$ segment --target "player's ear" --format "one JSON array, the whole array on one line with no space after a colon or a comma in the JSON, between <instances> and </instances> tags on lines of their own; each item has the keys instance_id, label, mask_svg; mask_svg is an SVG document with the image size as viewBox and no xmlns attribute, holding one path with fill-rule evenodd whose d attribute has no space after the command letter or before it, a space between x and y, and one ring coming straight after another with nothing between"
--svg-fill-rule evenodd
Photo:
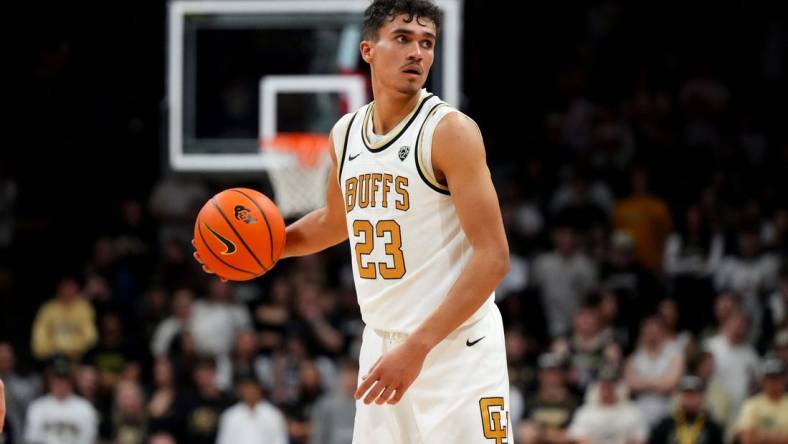
<instances>
[{"instance_id":1,"label":"player's ear","mask_svg":"<svg viewBox=\"0 0 788 444\"><path fill-rule=\"evenodd\" d=\"M360 44L360 51L361 55L365 62L371 63L372 57L374 50L372 43L366 40L362 40Z\"/></svg>"}]
</instances>

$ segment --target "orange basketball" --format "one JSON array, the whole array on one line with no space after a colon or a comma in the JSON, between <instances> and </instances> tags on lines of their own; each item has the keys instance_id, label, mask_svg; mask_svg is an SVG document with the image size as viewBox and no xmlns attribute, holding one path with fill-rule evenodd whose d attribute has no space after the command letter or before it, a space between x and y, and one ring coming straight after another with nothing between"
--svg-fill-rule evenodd
<instances>
[{"instance_id":1,"label":"orange basketball","mask_svg":"<svg viewBox=\"0 0 788 444\"><path fill-rule=\"evenodd\" d=\"M268 197L257 191L245 188L233 188L218 193L205 204L198 214L194 230L195 247L205 266L218 275L228 280L239 281L249 280L264 274L273 267L281 255L285 241L285 223L278 208Z\"/></svg>"}]
</instances>

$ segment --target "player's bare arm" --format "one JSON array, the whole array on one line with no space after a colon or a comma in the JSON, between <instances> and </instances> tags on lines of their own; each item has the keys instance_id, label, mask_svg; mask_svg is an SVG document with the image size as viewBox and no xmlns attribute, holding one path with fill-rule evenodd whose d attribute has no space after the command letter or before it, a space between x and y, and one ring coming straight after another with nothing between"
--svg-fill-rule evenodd
<instances>
[{"instance_id":1,"label":"player's bare arm","mask_svg":"<svg viewBox=\"0 0 788 444\"><path fill-rule=\"evenodd\" d=\"M497 197L486 162L485 149L481 135L475 123L467 117L459 113L448 114L438 125L433 138L432 158L435 175L446 180L463 229L474 250L472 257L444 300L433 313L429 315L402 345L383 355L364 378L355 395L357 400L364 397L364 403L396 404L418 375L429 351L466 320L483 304L509 269L509 251Z\"/></svg>"},{"instance_id":2,"label":"player's bare arm","mask_svg":"<svg viewBox=\"0 0 788 444\"><path fill-rule=\"evenodd\" d=\"M2 433L4 426L4 422L6 410L5 396L4 391L4 385L1 379L0 381L0 433Z\"/></svg>"},{"instance_id":3,"label":"player's bare arm","mask_svg":"<svg viewBox=\"0 0 788 444\"><path fill-rule=\"evenodd\" d=\"M326 206L312 211L287 227L285 247L280 258L309 255L318 252L335 245L347 239L348 235L346 225L344 201L337 179L337 161L333 144L333 138L329 134L329 142L328 151L330 155L332 164L327 178L326 197ZM205 266L198 253L194 251L193 256L202 266L203 270L209 273L214 273Z\"/></svg>"}]
</instances>

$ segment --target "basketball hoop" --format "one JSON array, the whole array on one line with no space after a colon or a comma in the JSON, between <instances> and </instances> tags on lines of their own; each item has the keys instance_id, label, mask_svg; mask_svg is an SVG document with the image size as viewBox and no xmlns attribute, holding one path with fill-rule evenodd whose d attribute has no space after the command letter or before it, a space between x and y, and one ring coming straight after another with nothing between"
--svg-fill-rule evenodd
<instances>
[{"instance_id":1,"label":"basketball hoop","mask_svg":"<svg viewBox=\"0 0 788 444\"><path fill-rule=\"evenodd\" d=\"M279 133L270 139L260 140L260 148L265 153L275 154L284 160L274 164L267 169L274 188L276 203L285 218L302 215L325 205L325 188L327 177L331 162L327 151L329 134L311 133L297 133Z\"/></svg>"}]
</instances>

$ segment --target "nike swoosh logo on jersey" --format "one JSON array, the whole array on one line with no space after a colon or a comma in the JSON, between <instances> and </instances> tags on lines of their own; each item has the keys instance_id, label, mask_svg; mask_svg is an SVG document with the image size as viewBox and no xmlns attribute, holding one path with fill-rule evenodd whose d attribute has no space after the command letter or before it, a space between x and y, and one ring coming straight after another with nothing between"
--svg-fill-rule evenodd
<instances>
[{"instance_id":1,"label":"nike swoosh logo on jersey","mask_svg":"<svg viewBox=\"0 0 788 444\"><path fill-rule=\"evenodd\" d=\"M470 339L467 339L466 342L466 346L468 346L469 347L474 345L486 337L487 336L482 336L482 337L473 341L470 341Z\"/></svg>"},{"instance_id":2,"label":"nike swoosh logo on jersey","mask_svg":"<svg viewBox=\"0 0 788 444\"><path fill-rule=\"evenodd\" d=\"M361 152L360 152L354 156L352 155L349 156L348 160L351 161L358 157L359 155L360 157Z\"/></svg>"},{"instance_id":3,"label":"nike swoosh logo on jersey","mask_svg":"<svg viewBox=\"0 0 788 444\"><path fill-rule=\"evenodd\" d=\"M226 250L220 253L223 255L230 255L236 252L237 248L235 244L231 241L218 233L206 224L205 225L212 234L221 242L225 245Z\"/></svg>"}]
</instances>

